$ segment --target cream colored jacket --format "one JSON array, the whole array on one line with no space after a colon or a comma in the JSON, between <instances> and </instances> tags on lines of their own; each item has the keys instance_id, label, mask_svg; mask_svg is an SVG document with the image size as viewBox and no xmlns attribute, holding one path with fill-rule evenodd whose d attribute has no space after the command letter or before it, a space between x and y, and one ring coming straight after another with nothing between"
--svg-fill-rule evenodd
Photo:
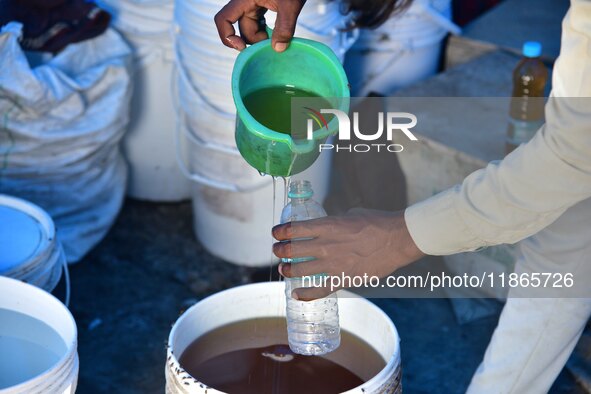
<instances>
[{"instance_id":1,"label":"cream colored jacket","mask_svg":"<svg viewBox=\"0 0 591 394\"><path fill-rule=\"evenodd\" d=\"M425 254L442 255L474 250L481 247L503 243L514 243L536 233L557 219L563 212L576 203L591 197L591 8L591 0L571 0L571 7L563 21L560 55L554 66L551 97L545 108L546 123L529 143L523 145L501 161L491 163L485 168L469 175L463 183L406 209L405 218L410 234L417 245ZM580 232L591 232L591 223L586 223Z\"/></svg>"}]
</instances>

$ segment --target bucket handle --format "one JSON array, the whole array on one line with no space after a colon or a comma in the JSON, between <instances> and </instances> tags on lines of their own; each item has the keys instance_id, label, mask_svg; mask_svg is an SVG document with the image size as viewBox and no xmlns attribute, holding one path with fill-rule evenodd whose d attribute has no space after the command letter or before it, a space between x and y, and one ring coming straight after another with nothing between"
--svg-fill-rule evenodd
<instances>
[{"instance_id":1,"label":"bucket handle","mask_svg":"<svg viewBox=\"0 0 591 394\"><path fill-rule=\"evenodd\" d=\"M186 164L181 151L181 145L180 140L182 131L186 135L187 128L185 126L185 113L181 109L178 114L177 124L175 134L175 144L177 164L185 177L199 184L223 190L234 192L250 192L255 191L268 185L272 182L266 179L253 185L246 187L231 183L211 179L202 175L191 172ZM210 143L204 141L192 134L191 139L196 143L221 152L241 155L238 151L230 147L225 147L218 144Z\"/></svg>"},{"instance_id":2,"label":"bucket handle","mask_svg":"<svg viewBox=\"0 0 591 394\"><path fill-rule=\"evenodd\" d=\"M182 126L183 135L188 137L192 142L203 147L223 153L235 156L242 157L238 149L234 147L207 141L198 136L193 133L188 133L186 129L190 129L190 126L185 122L186 118L186 114L181 108L179 116L180 116L182 120Z\"/></svg>"},{"instance_id":3,"label":"bucket handle","mask_svg":"<svg viewBox=\"0 0 591 394\"><path fill-rule=\"evenodd\" d=\"M67 308L69 308L71 288L70 280L69 271L67 260L64 255L62 250L62 255L64 256L63 261L63 270L66 290L64 303ZM61 248L61 243L59 246L60 250Z\"/></svg>"},{"instance_id":4,"label":"bucket handle","mask_svg":"<svg viewBox=\"0 0 591 394\"><path fill-rule=\"evenodd\" d=\"M231 119L235 118L236 114L227 112L219 108L214 104L210 102L204 94L195 86L186 72L185 67L182 61L177 42L176 38L178 33L172 28L171 32L173 36L174 57L176 66L175 68L181 78L191 89L194 93L200 96L205 105L209 110L217 112L220 115L226 118Z\"/></svg>"}]
</instances>

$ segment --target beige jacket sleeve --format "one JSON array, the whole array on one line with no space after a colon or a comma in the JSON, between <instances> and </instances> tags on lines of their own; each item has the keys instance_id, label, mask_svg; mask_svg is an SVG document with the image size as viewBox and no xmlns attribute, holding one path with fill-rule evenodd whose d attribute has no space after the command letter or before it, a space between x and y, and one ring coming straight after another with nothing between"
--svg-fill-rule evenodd
<instances>
[{"instance_id":1,"label":"beige jacket sleeve","mask_svg":"<svg viewBox=\"0 0 591 394\"><path fill-rule=\"evenodd\" d=\"M557 219L567 208L591 196L591 0L572 0L570 9L563 21L561 51L553 71L553 90L546 106L546 123L531 141L516 150L502 161L490 163L487 167L471 174L459 185L406 209L405 218L410 234L417 245L425 254L442 255L474 250L480 247L504 243L514 243L539 231ZM581 231L591 231L590 227Z\"/></svg>"}]
</instances>

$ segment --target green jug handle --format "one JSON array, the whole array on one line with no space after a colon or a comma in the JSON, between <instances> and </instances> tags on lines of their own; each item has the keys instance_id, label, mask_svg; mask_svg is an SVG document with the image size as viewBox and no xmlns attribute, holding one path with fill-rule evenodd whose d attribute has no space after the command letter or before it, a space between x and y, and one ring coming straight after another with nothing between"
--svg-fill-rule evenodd
<instances>
[{"instance_id":1,"label":"green jug handle","mask_svg":"<svg viewBox=\"0 0 591 394\"><path fill-rule=\"evenodd\" d=\"M315 145L315 140L308 140L307 139L305 143L297 143L292 139L294 138L290 138L289 145L290 149L293 153L300 154L305 154L310 152L315 148L316 144Z\"/></svg>"}]
</instances>

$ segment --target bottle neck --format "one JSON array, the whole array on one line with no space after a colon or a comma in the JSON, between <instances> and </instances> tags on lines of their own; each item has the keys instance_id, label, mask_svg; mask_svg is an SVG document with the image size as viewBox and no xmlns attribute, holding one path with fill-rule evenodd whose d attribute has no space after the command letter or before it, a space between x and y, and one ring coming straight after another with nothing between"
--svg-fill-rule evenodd
<instances>
[{"instance_id":1,"label":"bottle neck","mask_svg":"<svg viewBox=\"0 0 591 394\"><path fill-rule=\"evenodd\" d=\"M298 181L293 181L290 185L289 189L288 196L293 201L297 199L308 200L313 196L313 192L309 181L296 180Z\"/></svg>"},{"instance_id":2,"label":"bottle neck","mask_svg":"<svg viewBox=\"0 0 591 394\"><path fill-rule=\"evenodd\" d=\"M290 200L292 205L304 204L305 203L311 200L311 197L291 197Z\"/></svg>"}]
</instances>

